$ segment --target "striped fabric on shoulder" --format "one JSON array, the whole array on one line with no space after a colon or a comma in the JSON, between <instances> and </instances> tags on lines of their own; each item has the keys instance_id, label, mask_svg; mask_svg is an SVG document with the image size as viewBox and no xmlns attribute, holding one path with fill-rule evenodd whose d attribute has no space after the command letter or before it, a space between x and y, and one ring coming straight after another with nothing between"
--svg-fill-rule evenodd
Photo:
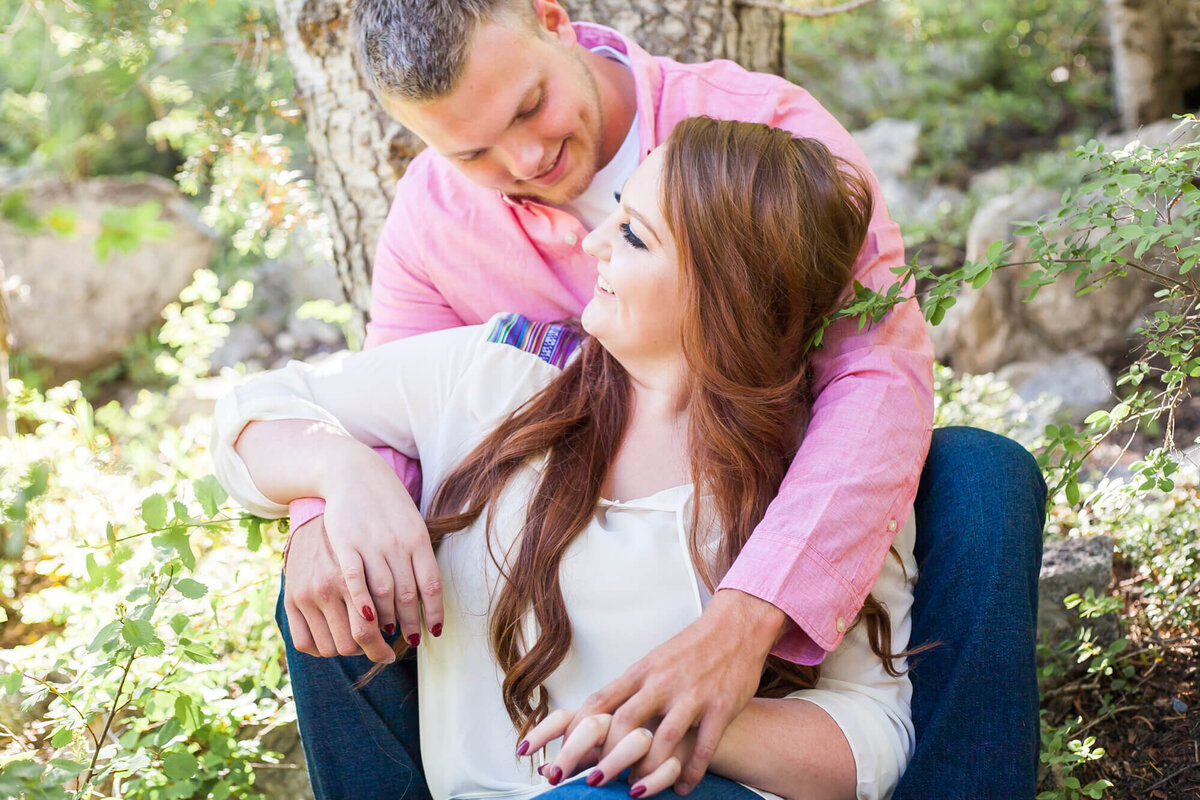
<instances>
[{"instance_id":1,"label":"striped fabric on shoulder","mask_svg":"<svg viewBox=\"0 0 1200 800\"><path fill-rule=\"evenodd\" d=\"M562 324L535 322L521 315L515 314L507 314L497 318L488 336L488 342L509 345L535 355L542 360L561 369L583 339L577 330Z\"/></svg>"}]
</instances>

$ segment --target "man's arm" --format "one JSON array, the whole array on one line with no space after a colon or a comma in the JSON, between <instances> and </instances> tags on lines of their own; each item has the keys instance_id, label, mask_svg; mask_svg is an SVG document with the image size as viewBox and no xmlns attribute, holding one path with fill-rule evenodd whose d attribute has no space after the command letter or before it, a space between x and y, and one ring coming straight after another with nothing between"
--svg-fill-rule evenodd
<instances>
[{"instance_id":1,"label":"man's arm","mask_svg":"<svg viewBox=\"0 0 1200 800\"><path fill-rule=\"evenodd\" d=\"M932 346L915 299L895 307L881 322L860 330L854 320L840 320L826 331L824 347L812 357L815 402L809 428L777 497L720 585L718 593L697 623L647 656L627 674L595 694L576 715L613 712L613 743L654 716L663 716L667 726L634 774L643 775L663 763L690 727L698 727L697 745L675 788L684 794L700 780L725 729L752 697L768 650L799 663L816 664L841 641L878 575L893 537L911 508L932 431ZM884 290L898 278L891 270L905 262L899 227L891 220L865 157L847 132L807 92L781 80L762 121L823 142L835 153L860 167L871 180L876 202L868 239L855 266L854 279L871 288ZM720 683L704 683L723 670Z\"/></svg>"}]
</instances>

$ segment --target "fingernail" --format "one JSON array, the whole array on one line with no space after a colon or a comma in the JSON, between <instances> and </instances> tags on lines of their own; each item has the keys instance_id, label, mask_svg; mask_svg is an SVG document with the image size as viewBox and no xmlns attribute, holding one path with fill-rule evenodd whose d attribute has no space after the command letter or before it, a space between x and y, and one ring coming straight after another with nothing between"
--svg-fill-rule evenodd
<instances>
[{"instance_id":1,"label":"fingernail","mask_svg":"<svg viewBox=\"0 0 1200 800\"><path fill-rule=\"evenodd\" d=\"M385 634L390 637L395 634L395 624L386 624L383 629Z\"/></svg>"},{"instance_id":2,"label":"fingernail","mask_svg":"<svg viewBox=\"0 0 1200 800\"><path fill-rule=\"evenodd\" d=\"M639 798L645 794L647 790L645 784L637 784L630 789L629 794L632 798Z\"/></svg>"},{"instance_id":3,"label":"fingernail","mask_svg":"<svg viewBox=\"0 0 1200 800\"><path fill-rule=\"evenodd\" d=\"M552 785L557 785L562 778L563 772L561 768L557 766L553 766L549 771L548 775L546 775L548 782Z\"/></svg>"},{"instance_id":4,"label":"fingernail","mask_svg":"<svg viewBox=\"0 0 1200 800\"><path fill-rule=\"evenodd\" d=\"M595 787L602 783L604 779L603 771L596 769L589 774L586 781L589 786Z\"/></svg>"},{"instance_id":5,"label":"fingernail","mask_svg":"<svg viewBox=\"0 0 1200 800\"><path fill-rule=\"evenodd\" d=\"M692 790L691 789L690 785L685 783L680 783L674 787L677 794L681 795L685 795Z\"/></svg>"},{"instance_id":6,"label":"fingernail","mask_svg":"<svg viewBox=\"0 0 1200 800\"><path fill-rule=\"evenodd\" d=\"M522 756L526 755L529 750L529 744L528 740L523 740L518 746L516 750L516 756Z\"/></svg>"},{"instance_id":7,"label":"fingernail","mask_svg":"<svg viewBox=\"0 0 1200 800\"><path fill-rule=\"evenodd\" d=\"M410 646L416 648L419 644L420 638L419 634L414 633L407 637L407 640Z\"/></svg>"},{"instance_id":8,"label":"fingernail","mask_svg":"<svg viewBox=\"0 0 1200 800\"><path fill-rule=\"evenodd\" d=\"M363 605L361 613L365 620L372 623L375 619L375 615L371 607L367 605Z\"/></svg>"},{"instance_id":9,"label":"fingernail","mask_svg":"<svg viewBox=\"0 0 1200 800\"><path fill-rule=\"evenodd\" d=\"M440 637L443 627L442 623L436 623L431 629L431 634L435 637Z\"/></svg>"},{"instance_id":10,"label":"fingernail","mask_svg":"<svg viewBox=\"0 0 1200 800\"><path fill-rule=\"evenodd\" d=\"M543 765L538 766L536 770L539 775L543 775L543 771L544 771L547 765L543 764Z\"/></svg>"}]
</instances>

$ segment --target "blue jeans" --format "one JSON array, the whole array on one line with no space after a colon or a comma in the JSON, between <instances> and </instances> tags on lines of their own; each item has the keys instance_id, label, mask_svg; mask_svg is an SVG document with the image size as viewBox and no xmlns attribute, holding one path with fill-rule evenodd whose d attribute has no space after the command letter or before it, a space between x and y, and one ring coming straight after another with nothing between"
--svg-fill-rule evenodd
<instances>
[{"instance_id":1,"label":"blue jeans","mask_svg":"<svg viewBox=\"0 0 1200 800\"><path fill-rule=\"evenodd\" d=\"M1032 457L1020 445L994 434L970 428L936 429L916 500L916 555L921 571L914 600L912 646L935 641L940 645L912 659L913 713L917 739L915 753L894 796L895 800L1017 800L1034 797L1040 740L1035 655L1037 592L1046 486ZM372 666L365 657L316 658L293 650L280 593L276 616L286 644L287 658L310 776L317 800L428 799L419 754L415 664L410 658L385 671L359 691L352 684ZM733 799L743 788L712 775L689 795L698 800ZM707 784L720 794L698 794ZM599 792L583 785L569 792Z\"/></svg>"}]
</instances>

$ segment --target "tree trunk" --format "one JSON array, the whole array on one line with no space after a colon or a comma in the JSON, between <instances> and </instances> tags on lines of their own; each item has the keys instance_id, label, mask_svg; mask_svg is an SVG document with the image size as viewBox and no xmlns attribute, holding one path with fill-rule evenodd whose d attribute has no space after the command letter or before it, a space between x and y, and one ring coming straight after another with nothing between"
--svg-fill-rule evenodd
<instances>
[{"instance_id":1,"label":"tree trunk","mask_svg":"<svg viewBox=\"0 0 1200 800\"><path fill-rule=\"evenodd\" d=\"M368 308L372 257L397 181L411 158L423 147L418 139L384 114L366 89L353 66L348 0L275 0L286 49L292 67L298 104L305 116L316 185L329 218L333 257L345 294L359 314L360 327ZM734 0L574 0L564 3L574 19L598 21L620 30L654 54L691 62L722 58L734 60L752 70L781 73L783 60L783 19L779 12L758 8L744 8Z\"/></svg>"},{"instance_id":2,"label":"tree trunk","mask_svg":"<svg viewBox=\"0 0 1200 800\"><path fill-rule=\"evenodd\" d=\"M1194 111L1200 104L1200 0L1106 0L1108 24L1113 53L1114 90L1123 125L1127 130L1168 117L1175 112Z\"/></svg>"}]
</instances>

